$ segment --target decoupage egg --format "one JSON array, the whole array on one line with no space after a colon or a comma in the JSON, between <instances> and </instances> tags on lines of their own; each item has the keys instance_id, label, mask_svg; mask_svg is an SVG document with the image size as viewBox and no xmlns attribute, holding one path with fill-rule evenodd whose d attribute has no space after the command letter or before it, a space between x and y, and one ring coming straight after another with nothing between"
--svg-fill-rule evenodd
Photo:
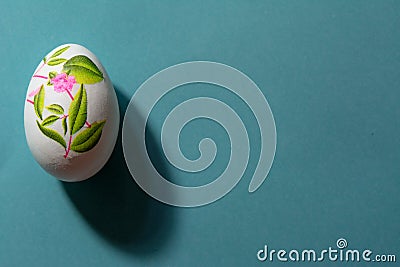
<instances>
[{"instance_id":1,"label":"decoupage egg","mask_svg":"<svg viewBox=\"0 0 400 267\"><path fill-rule=\"evenodd\" d=\"M110 157L116 142L119 126L119 110L117 98L112 84L103 66L93 53L84 47L76 44L66 44L56 48L43 58L32 76L26 95L24 113L24 124L27 143L35 159L45 171L63 181L80 181L91 177L101 169Z\"/></svg>"}]
</instances>

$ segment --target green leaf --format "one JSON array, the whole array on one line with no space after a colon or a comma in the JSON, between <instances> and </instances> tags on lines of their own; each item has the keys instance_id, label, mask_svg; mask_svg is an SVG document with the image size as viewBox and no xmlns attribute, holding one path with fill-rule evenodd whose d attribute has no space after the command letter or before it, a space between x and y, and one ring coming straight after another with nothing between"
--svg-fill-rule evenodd
<instances>
[{"instance_id":1,"label":"green leaf","mask_svg":"<svg viewBox=\"0 0 400 267\"><path fill-rule=\"evenodd\" d=\"M42 125L43 126L47 126L52 124L59 119L59 117L55 115L51 115L49 116L43 120Z\"/></svg>"},{"instance_id":2,"label":"green leaf","mask_svg":"<svg viewBox=\"0 0 400 267\"><path fill-rule=\"evenodd\" d=\"M43 63L46 64L47 62L47 58L45 56L43 59Z\"/></svg>"},{"instance_id":3,"label":"green leaf","mask_svg":"<svg viewBox=\"0 0 400 267\"><path fill-rule=\"evenodd\" d=\"M70 48L70 46L67 46L58 50L54 53L52 55L50 58L50 59L53 58L54 58L60 55L64 52Z\"/></svg>"},{"instance_id":4,"label":"green leaf","mask_svg":"<svg viewBox=\"0 0 400 267\"><path fill-rule=\"evenodd\" d=\"M53 58L49 60L48 59L47 65L51 66L55 66L60 64L66 62L67 60L63 58Z\"/></svg>"},{"instance_id":5,"label":"green leaf","mask_svg":"<svg viewBox=\"0 0 400 267\"><path fill-rule=\"evenodd\" d=\"M55 71L51 71L51 73L50 71L48 75L49 79L52 79L57 76L58 73Z\"/></svg>"},{"instance_id":6,"label":"green leaf","mask_svg":"<svg viewBox=\"0 0 400 267\"><path fill-rule=\"evenodd\" d=\"M69 120L70 134L73 135L83 127L86 121L87 117L87 94L85 89L82 83L80 87L80 88L74 97L74 99L71 103L69 109Z\"/></svg>"},{"instance_id":7,"label":"green leaf","mask_svg":"<svg viewBox=\"0 0 400 267\"><path fill-rule=\"evenodd\" d=\"M82 153L90 150L97 144L100 139L104 125L105 125L106 121L104 120L99 122L94 122L91 126L91 127L86 129L77 135L71 144L71 150Z\"/></svg>"},{"instance_id":8,"label":"green leaf","mask_svg":"<svg viewBox=\"0 0 400 267\"><path fill-rule=\"evenodd\" d=\"M87 57L82 55L78 55L73 57L66 62L63 67L62 72L66 73L74 76L77 83L84 84L92 84L100 82L104 79L103 74L95 64Z\"/></svg>"},{"instance_id":9,"label":"green leaf","mask_svg":"<svg viewBox=\"0 0 400 267\"><path fill-rule=\"evenodd\" d=\"M67 130L67 125L66 118L65 116L62 120L63 133L65 137Z\"/></svg>"},{"instance_id":10,"label":"green leaf","mask_svg":"<svg viewBox=\"0 0 400 267\"><path fill-rule=\"evenodd\" d=\"M65 114L64 113L64 111L63 107L57 104L50 104L52 105L46 106L46 108L47 110L54 114L61 115Z\"/></svg>"},{"instance_id":11,"label":"green leaf","mask_svg":"<svg viewBox=\"0 0 400 267\"><path fill-rule=\"evenodd\" d=\"M62 145L65 149L66 147L66 143L62 136L57 132L54 130L53 130L41 125L38 121L36 121L39 128L44 135L48 137Z\"/></svg>"},{"instance_id":12,"label":"green leaf","mask_svg":"<svg viewBox=\"0 0 400 267\"><path fill-rule=\"evenodd\" d=\"M42 84L39 91L34 97L34 109L37 116L42 120L42 116L44 105L45 92L44 87Z\"/></svg>"}]
</instances>

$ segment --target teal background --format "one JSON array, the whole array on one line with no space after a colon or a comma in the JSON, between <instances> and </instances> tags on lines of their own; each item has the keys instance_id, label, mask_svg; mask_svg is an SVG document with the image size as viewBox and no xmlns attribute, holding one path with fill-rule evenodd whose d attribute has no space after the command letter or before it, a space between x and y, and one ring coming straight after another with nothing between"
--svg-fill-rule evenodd
<instances>
[{"instance_id":1,"label":"teal background","mask_svg":"<svg viewBox=\"0 0 400 267\"><path fill-rule=\"evenodd\" d=\"M349 248L370 249L375 253L395 254L400 261L400 178L400 1L225 1L60 1L0 1L0 71L1 83L0 122L0 266L282 266L290 263L259 262L255 254L266 244L275 249L322 249L334 246L339 237L347 238ZM26 144L23 125L24 98L31 75L43 56L58 45L71 42L82 44L95 53L107 70L117 92L122 115L134 91L150 76L171 65L192 60L209 60L223 63L239 69L255 81L267 98L275 117L278 136L277 151L273 166L264 184L252 195L247 190L258 155L259 132L253 128L255 122L248 108L231 94L210 85L197 85L199 95L213 96L230 103L247 123L252 144L250 165L239 184L221 200L200 208L176 208L159 203L142 192L131 178L124 163L120 137L111 159L100 173L85 182L70 184L60 182L44 172L34 160ZM195 121L183 130L182 145L188 157L196 158L195 141L211 134L217 142L220 153L213 167L193 178L172 168L161 155L158 134L162 120L177 101L191 96L183 87L166 96L151 116L149 142L152 158L160 172L178 182L192 184L210 181L220 173L226 164L230 148L226 134L220 126L205 120ZM327 266L337 266L342 264L325 261ZM375 263L370 265L396 266ZM366 266L364 262L353 266Z\"/></svg>"}]
</instances>

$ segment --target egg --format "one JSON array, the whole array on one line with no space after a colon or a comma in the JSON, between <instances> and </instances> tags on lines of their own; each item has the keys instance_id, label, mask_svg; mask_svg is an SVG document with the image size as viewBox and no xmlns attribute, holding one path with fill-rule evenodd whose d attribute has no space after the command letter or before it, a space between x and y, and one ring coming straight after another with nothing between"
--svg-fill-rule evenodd
<instances>
[{"instance_id":1,"label":"egg","mask_svg":"<svg viewBox=\"0 0 400 267\"><path fill-rule=\"evenodd\" d=\"M93 53L83 46L75 44L65 44L54 49L42 59L32 76L26 94L24 112L24 125L27 143L34 158L45 171L60 180L73 182L84 180L93 176L103 167L111 155L117 139L119 126L119 109L116 94L111 81L102 65Z\"/></svg>"}]
</instances>

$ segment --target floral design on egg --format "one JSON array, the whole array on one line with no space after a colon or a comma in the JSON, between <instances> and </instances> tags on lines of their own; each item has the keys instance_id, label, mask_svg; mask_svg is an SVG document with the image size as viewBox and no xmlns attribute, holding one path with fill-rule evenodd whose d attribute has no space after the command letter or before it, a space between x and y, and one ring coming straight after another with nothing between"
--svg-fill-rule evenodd
<instances>
[{"instance_id":1,"label":"floral design on egg","mask_svg":"<svg viewBox=\"0 0 400 267\"><path fill-rule=\"evenodd\" d=\"M98 83L104 80L103 74L90 58L84 55L77 55L67 59L60 57L71 46L65 46L52 54L48 59L44 58L42 64L31 78L47 80L38 87L30 92L26 101L32 104L37 117L36 123L42 134L60 144L65 150L64 157L66 160L71 150L79 153L83 153L89 151L99 142L106 120L96 121L91 123L87 121L88 99L85 85ZM64 107L57 103L46 103L46 90L53 90L57 93L63 94L67 94L70 99L68 110ZM45 65L55 68L51 71L45 76L40 72ZM56 123L61 123L63 131L61 133L50 127ZM43 117L45 112L49 114L47 117ZM78 88L74 96L72 92ZM60 69L61 63L63 67Z\"/></svg>"}]
</instances>

